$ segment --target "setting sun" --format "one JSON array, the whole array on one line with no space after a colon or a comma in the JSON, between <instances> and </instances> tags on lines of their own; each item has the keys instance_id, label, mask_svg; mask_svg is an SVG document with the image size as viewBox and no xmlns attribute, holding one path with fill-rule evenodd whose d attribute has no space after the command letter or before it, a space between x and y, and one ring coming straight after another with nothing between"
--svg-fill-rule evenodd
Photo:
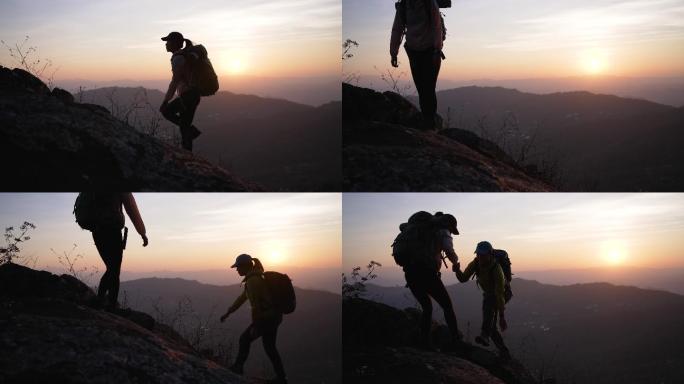
<instances>
[{"instance_id":1,"label":"setting sun","mask_svg":"<svg viewBox=\"0 0 684 384\"><path fill-rule=\"evenodd\" d=\"M234 58L229 61L226 69L229 73L234 74L240 74L244 72L246 68L246 64L244 60L238 58Z\"/></svg>"},{"instance_id":2,"label":"setting sun","mask_svg":"<svg viewBox=\"0 0 684 384\"><path fill-rule=\"evenodd\" d=\"M607 61L606 56L597 52L590 52L583 57L581 61L584 72L590 75L596 75L601 74L606 71L607 65Z\"/></svg>"},{"instance_id":3,"label":"setting sun","mask_svg":"<svg viewBox=\"0 0 684 384\"><path fill-rule=\"evenodd\" d=\"M614 266L624 264L625 260L626 252L625 247L620 243L616 241L610 241L602 244L601 254L603 259L606 264Z\"/></svg>"},{"instance_id":4,"label":"setting sun","mask_svg":"<svg viewBox=\"0 0 684 384\"><path fill-rule=\"evenodd\" d=\"M282 252L278 251L272 251L269 256L268 260L270 265L271 264L281 264L284 260L284 256Z\"/></svg>"}]
</instances>

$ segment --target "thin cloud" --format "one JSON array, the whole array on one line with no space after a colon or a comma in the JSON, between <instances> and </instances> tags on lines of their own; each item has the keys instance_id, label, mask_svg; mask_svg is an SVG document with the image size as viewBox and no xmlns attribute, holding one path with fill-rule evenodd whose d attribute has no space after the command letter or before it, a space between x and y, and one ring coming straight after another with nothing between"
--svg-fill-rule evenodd
<instances>
[{"instance_id":1,"label":"thin cloud","mask_svg":"<svg viewBox=\"0 0 684 384\"><path fill-rule=\"evenodd\" d=\"M680 0L655 0L653 1L630 1L614 2L610 4L569 9L546 16L524 19L516 22L516 32L508 39L500 43L489 44L488 48L504 49L518 51L535 51L563 47L580 47L609 46L614 43L620 44L679 39L684 38L684 6Z\"/></svg>"}]
</instances>

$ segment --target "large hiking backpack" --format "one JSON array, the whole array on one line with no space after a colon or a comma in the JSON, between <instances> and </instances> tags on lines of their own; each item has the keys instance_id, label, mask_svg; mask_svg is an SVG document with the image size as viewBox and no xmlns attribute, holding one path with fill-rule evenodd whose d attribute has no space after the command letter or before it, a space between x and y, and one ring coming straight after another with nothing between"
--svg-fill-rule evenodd
<instances>
[{"instance_id":1,"label":"large hiking backpack","mask_svg":"<svg viewBox=\"0 0 684 384\"><path fill-rule=\"evenodd\" d=\"M191 67L193 82L197 87L201 96L210 96L215 94L219 88L219 84L217 76L209 59L207 51L203 45L195 45L182 49L179 54L184 56L189 62Z\"/></svg>"},{"instance_id":2,"label":"large hiking backpack","mask_svg":"<svg viewBox=\"0 0 684 384\"><path fill-rule=\"evenodd\" d=\"M435 263L434 257L436 250L436 235L438 227L433 215L424 211L419 211L411 216L407 222L400 225L400 232L396 237L391 246L393 251L392 254L396 263L400 266L404 267L412 265L422 265L432 267Z\"/></svg>"},{"instance_id":3,"label":"large hiking backpack","mask_svg":"<svg viewBox=\"0 0 684 384\"><path fill-rule=\"evenodd\" d=\"M505 278L505 289L504 294L505 302L507 303L512 299L513 295L510 283L512 279L512 275L511 262L508 253L504 250L495 249L491 252L496 262L490 273L493 272L497 263L501 268Z\"/></svg>"},{"instance_id":4,"label":"large hiking backpack","mask_svg":"<svg viewBox=\"0 0 684 384\"><path fill-rule=\"evenodd\" d=\"M82 192L80 192L76 198L73 211L76 221L82 229L93 231L95 229L104 227L120 229L124 227L125 221L122 209L122 205L120 193Z\"/></svg>"},{"instance_id":5,"label":"large hiking backpack","mask_svg":"<svg viewBox=\"0 0 684 384\"><path fill-rule=\"evenodd\" d=\"M296 298L294 288L288 275L273 271L267 271L263 273L264 278L275 307L281 314L289 314L295 311L296 305Z\"/></svg>"},{"instance_id":6,"label":"large hiking backpack","mask_svg":"<svg viewBox=\"0 0 684 384\"><path fill-rule=\"evenodd\" d=\"M405 23L407 19L407 9L406 2L409 0L400 0L395 4L395 8L399 11L403 18ZM429 3L433 0L423 0L424 6L428 21L431 23L432 18L430 12L430 5ZM440 16L442 27L442 41L446 41L447 29L444 20L444 16L440 11ZM451 8L451 0L436 0L439 8Z\"/></svg>"}]
</instances>

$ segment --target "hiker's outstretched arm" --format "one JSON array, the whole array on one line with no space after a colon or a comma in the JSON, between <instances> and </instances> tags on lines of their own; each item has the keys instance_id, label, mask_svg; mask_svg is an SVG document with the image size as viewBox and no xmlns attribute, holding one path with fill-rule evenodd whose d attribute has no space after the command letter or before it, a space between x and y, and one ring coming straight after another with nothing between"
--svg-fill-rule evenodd
<instances>
[{"instance_id":1,"label":"hiker's outstretched arm","mask_svg":"<svg viewBox=\"0 0 684 384\"><path fill-rule=\"evenodd\" d=\"M475 268L475 263L473 260L472 262L468 264L468 265L464 271L461 271L457 263L457 267L454 272L455 272L457 279L462 283L464 283L468 281L472 276L474 272Z\"/></svg>"},{"instance_id":2,"label":"hiker's outstretched arm","mask_svg":"<svg viewBox=\"0 0 684 384\"><path fill-rule=\"evenodd\" d=\"M234 312L241 306L246 302L247 298L246 291L243 291L243 292L234 302L227 311L225 315L228 315Z\"/></svg>"},{"instance_id":3,"label":"hiker's outstretched arm","mask_svg":"<svg viewBox=\"0 0 684 384\"><path fill-rule=\"evenodd\" d=\"M432 6L431 15L433 19L431 25L435 25L434 32L434 46L435 50L441 51L443 48L443 38L442 40L443 33L443 29L442 20L439 8L437 4L436 0L431 1Z\"/></svg>"},{"instance_id":4,"label":"hiker's outstretched arm","mask_svg":"<svg viewBox=\"0 0 684 384\"><path fill-rule=\"evenodd\" d=\"M142 237L146 237L146 229L138 208L134 197L132 193L125 193L123 197L123 204L127 214L133 223L136 230Z\"/></svg>"},{"instance_id":5,"label":"hiker's outstretched arm","mask_svg":"<svg viewBox=\"0 0 684 384\"><path fill-rule=\"evenodd\" d=\"M393 24L391 33L390 48L390 54L392 58L397 57L399 50L405 31L405 22L400 14L399 10L396 10Z\"/></svg>"}]
</instances>

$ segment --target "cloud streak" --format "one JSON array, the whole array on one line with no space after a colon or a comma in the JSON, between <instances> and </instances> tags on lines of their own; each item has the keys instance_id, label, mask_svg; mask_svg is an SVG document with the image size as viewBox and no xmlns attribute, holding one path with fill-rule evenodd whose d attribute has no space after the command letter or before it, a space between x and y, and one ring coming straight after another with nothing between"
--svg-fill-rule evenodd
<instances>
[{"instance_id":1,"label":"cloud streak","mask_svg":"<svg viewBox=\"0 0 684 384\"><path fill-rule=\"evenodd\" d=\"M544 16L523 19L515 22L516 32L509 38L497 43L489 44L488 48L503 49L515 51L536 51L562 47L587 48L619 44L680 39L684 38L684 4L678 0L659 0L639 1L620 1L597 5L581 5Z\"/></svg>"}]
</instances>

